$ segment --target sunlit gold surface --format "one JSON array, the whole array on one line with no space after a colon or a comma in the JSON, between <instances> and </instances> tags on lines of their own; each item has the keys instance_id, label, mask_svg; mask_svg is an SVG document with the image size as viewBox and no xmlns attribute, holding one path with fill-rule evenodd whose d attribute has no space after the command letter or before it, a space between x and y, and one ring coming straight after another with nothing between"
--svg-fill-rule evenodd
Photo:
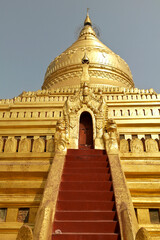
<instances>
[{"instance_id":1,"label":"sunlit gold surface","mask_svg":"<svg viewBox=\"0 0 160 240\"><path fill-rule=\"evenodd\" d=\"M133 135L137 134L138 139L145 138L145 134L150 134L153 140L159 138L160 120L159 114L160 104L160 95L155 93L152 89L144 91L135 88L131 89L115 88L102 88L100 92L97 87L88 88L86 84L79 92L70 88L66 89L48 90L33 92L25 92L20 96L10 100L0 100L0 128L1 132L0 136L7 136L11 140L15 136L21 136L19 144L18 152L1 152L2 150L1 140L4 145L3 139L0 138L0 206L8 208L6 222L0 224L0 237L9 240L15 240L18 230L22 225L22 223L18 223L16 215L19 207L27 207L36 211L39 207L50 167L53 159L54 153L47 150L53 148L46 148L46 152L22 152L24 149L20 143L27 136L34 136L33 142L38 140L40 136L46 136L46 146L56 131L56 124L59 119L64 119L69 122L68 128L69 136L69 141L68 148L78 148L79 124L79 119L82 112L87 111L91 114L93 122L93 132L95 148L100 149L104 149L103 138L103 130L104 122L109 118L113 118L117 125L117 130L120 135L124 134L125 140L130 139L130 144ZM137 215L139 226L145 227L152 235L152 239L157 240L160 234L160 224L151 224L148 212L150 208L160 208L160 183L159 179L160 167L160 151L152 152L152 149L157 149L154 141L152 141L149 148L148 141L146 141L148 152L144 151L142 143L142 149L132 147L132 152L125 146L125 153L123 145L127 142L122 141L120 156L123 169L131 195L134 206L138 210ZM36 219L33 216L28 224L33 228ZM15 151L15 140L13 140L13 146L10 151ZM4 146L5 151L10 150ZM68 115L69 119L64 117ZM5 144L9 144L6 140Z\"/></svg>"},{"instance_id":2,"label":"sunlit gold surface","mask_svg":"<svg viewBox=\"0 0 160 240\"><path fill-rule=\"evenodd\" d=\"M79 85L82 72L81 62L85 51L90 61L89 74L91 77L90 84L105 84L111 86L121 86L130 88L135 86L134 85L131 72L126 62L112 51L100 41L97 37L95 32L92 27L91 21L88 14L84 23L84 27L80 33L78 40L74 43L70 47L57 57L55 59L53 62L51 62L46 72L44 83L41 89L47 89L61 87L72 86Z\"/></svg>"},{"instance_id":3,"label":"sunlit gold surface","mask_svg":"<svg viewBox=\"0 0 160 240\"><path fill-rule=\"evenodd\" d=\"M55 214L58 195L61 178L62 174L65 157L64 155L57 152L56 153L53 160L53 161L48 177L43 196L41 204L37 214L35 227L34 230L34 240L48 240L51 238L52 232L52 226Z\"/></svg>"}]
</instances>

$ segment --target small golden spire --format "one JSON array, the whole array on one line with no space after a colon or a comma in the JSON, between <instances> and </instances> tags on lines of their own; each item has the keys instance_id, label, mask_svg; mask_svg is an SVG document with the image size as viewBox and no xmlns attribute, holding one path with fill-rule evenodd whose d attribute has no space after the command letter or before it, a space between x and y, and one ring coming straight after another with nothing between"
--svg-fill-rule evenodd
<instances>
[{"instance_id":1,"label":"small golden spire","mask_svg":"<svg viewBox=\"0 0 160 240\"><path fill-rule=\"evenodd\" d=\"M87 13L86 18L84 22L84 26L88 25L92 26L92 24L91 20L89 16L89 8L87 8Z\"/></svg>"},{"instance_id":2,"label":"small golden spire","mask_svg":"<svg viewBox=\"0 0 160 240\"><path fill-rule=\"evenodd\" d=\"M83 37L83 38L87 39L87 37L94 36L96 37L96 34L93 28L92 27L92 23L89 16L88 9L87 7L87 13L86 18L84 22L84 26L80 33L79 37Z\"/></svg>"},{"instance_id":3,"label":"small golden spire","mask_svg":"<svg viewBox=\"0 0 160 240\"><path fill-rule=\"evenodd\" d=\"M89 64L89 59L86 53L86 52L85 50L84 57L82 59L82 64Z\"/></svg>"}]
</instances>

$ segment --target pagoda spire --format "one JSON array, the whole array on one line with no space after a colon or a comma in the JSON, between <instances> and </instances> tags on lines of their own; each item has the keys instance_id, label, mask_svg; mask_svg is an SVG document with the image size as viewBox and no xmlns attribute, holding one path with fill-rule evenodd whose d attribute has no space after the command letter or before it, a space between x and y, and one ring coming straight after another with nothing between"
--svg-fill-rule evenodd
<instances>
[{"instance_id":1,"label":"pagoda spire","mask_svg":"<svg viewBox=\"0 0 160 240\"><path fill-rule=\"evenodd\" d=\"M88 38L86 37L95 36L96 38L96 34L93 28L92 29L92 24L91 20L89 16L88 9L90 8L87 8L87 14L84 22L84 26L80 33L79 38L83 36L86 40Z\"/></svg>"},{"instance_id":2,"label":"pagoda spire","mask_svg":"<svg viewBox=\"0 0 160 240\"><path fill-rule=\"evenodd\" d=\"M87 13L86 18L84 22L84 26L88 25L91 26L92 26L92 24L91 20L89 16L89 8L87 8Z\"/></svg>"}]
</instances>

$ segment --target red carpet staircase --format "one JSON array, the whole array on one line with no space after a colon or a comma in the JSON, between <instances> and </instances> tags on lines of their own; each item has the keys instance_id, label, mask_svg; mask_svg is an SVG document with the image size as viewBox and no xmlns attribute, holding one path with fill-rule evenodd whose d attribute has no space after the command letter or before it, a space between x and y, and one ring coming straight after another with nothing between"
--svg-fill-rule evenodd
<instances>
[{"instance_id":1,"label":"red carpet staircase","mask_svg":"<svg viewBox=\"0 0 160 240\"><path fill-rule=\"evenodd\" d=\"M109 165L107 160L107 156L104 151L100 150L89 149L87 150L68 150L67 154L61 182L54 223L53 226L53 232L52 239L59 240L120 240L119 226L116 211Z\"/></svg>"}]
</instances>

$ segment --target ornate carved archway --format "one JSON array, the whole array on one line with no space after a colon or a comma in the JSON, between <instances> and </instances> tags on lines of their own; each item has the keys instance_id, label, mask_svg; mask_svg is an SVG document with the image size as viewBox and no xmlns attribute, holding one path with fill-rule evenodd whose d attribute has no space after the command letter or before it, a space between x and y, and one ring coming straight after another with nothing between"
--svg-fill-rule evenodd
<instances>
[{"instance_id":1,"label":"ornate carved archway","mask_svg":"<svg viewBox=\"0 0 160 240\"><path fill-rule=\"evenodd\" d=\"M88 112L91 116L93 127L93 144L95 149L104 149L103 133L104 125L105 122L107 118L107 109L108 107L103 97L104 96L99 93L95 93L97 94L92 93L87 83L84 83L80 89L79 93L78 91L74 96L67 97L69 98L65 102L63 114L64 112L64 119L66 123L66 127L67 133L69 137L69 143L68 148L73 148L77 149L79 146L79 127L80 117L83 112Z\"/></svg>"}]
</instances>

